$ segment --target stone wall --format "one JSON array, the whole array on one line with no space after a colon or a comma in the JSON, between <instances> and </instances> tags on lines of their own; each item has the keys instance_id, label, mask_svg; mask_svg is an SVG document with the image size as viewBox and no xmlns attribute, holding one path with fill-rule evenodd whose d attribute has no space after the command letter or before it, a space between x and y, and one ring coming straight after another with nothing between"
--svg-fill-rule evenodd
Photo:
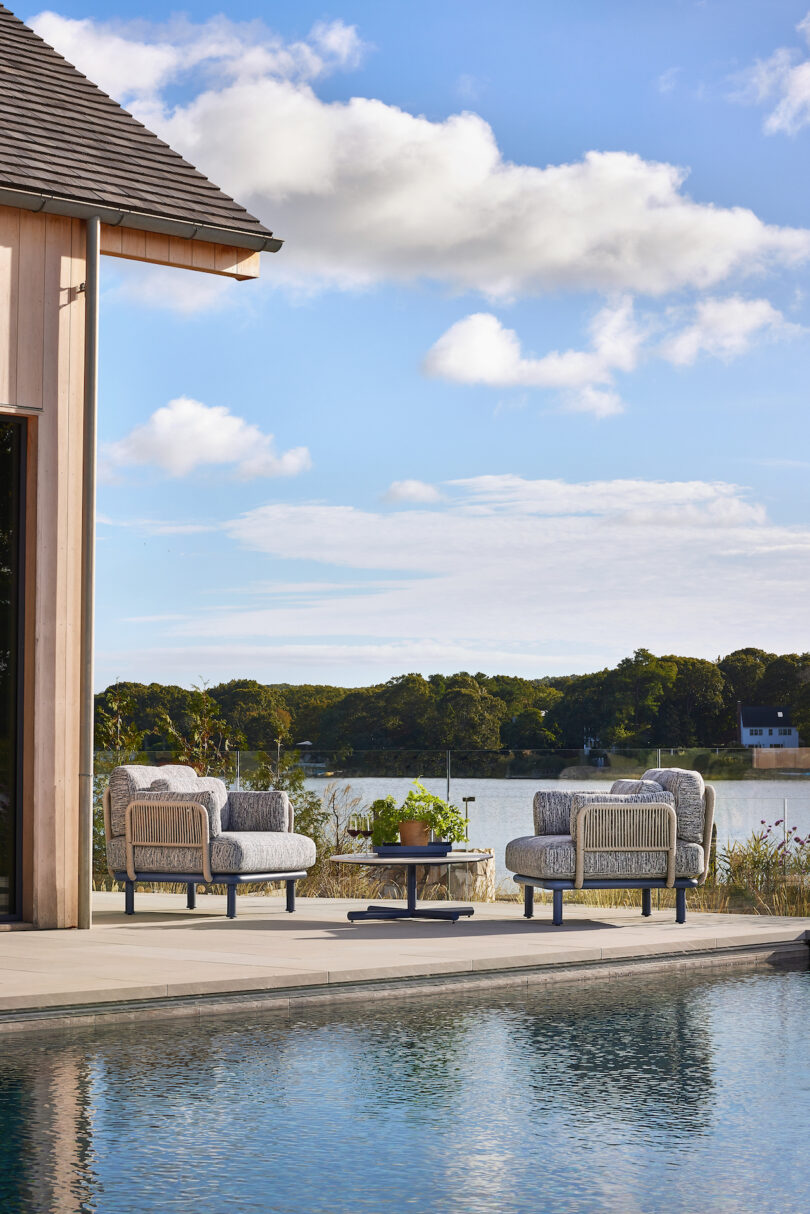
<instances>
[{"instance_id":1,"label":"stone wall","mask_svg":"<svg viewBox=\"0 0 810 1214\"><path fill-rule=\"evenodd\" d=\"M418 898L456 901L495 902L496 880L494 854L490 848L476 849L487 854L489 859L480 862L467 864L417 866L417 890ZM381 895L387 898L405 899L405 869L397 866L377 869L377 876L381 883Z\"/></svg>"}]
</instances>

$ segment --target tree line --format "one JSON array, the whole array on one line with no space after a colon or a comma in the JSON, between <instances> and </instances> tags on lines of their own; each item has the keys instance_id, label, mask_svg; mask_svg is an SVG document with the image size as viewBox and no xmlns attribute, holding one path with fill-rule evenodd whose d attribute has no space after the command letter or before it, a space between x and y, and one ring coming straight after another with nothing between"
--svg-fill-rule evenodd
<instances>
[{"instance_id":1,"label":"tree line","mask_svg":"<svg viewBox=\"0 0 810 1214\"><path fill-rule=\"evenodd\" d=\"M249 678L187 689L172 685L118 682L96 696L97 745L102 749L137 748L214 756L232 748L267 751L310 743L314 749L343 757L366 750L404 749L417 750L580 749L585 743L602 748L733 746L738 743L737 704L787 706L803 738L810 739L810 654L777 654L745 647L715 661L672 655L657 656L642 648L613 667L588 674L527 679L515 676L460 673L451 676L407 674L370 687L352 688L310 684L262 684Z\"/></svg>"}]
</instances>

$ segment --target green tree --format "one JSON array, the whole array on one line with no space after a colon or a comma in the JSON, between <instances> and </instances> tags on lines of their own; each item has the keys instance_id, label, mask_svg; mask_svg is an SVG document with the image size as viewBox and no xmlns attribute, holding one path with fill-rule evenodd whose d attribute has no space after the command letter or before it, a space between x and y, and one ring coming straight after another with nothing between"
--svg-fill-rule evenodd
<instances>
[{"instance_id":1,"label":"green tree","mask_svg":"<svg viewBox=\"0 0 810 1214\"><path fill-rule=\"evenodd\" d=\"M156 719L175 751L178 762L191 766L201 776L212 775L224 777L230 772L232 763L230 752L234 744L238 745L241 741L219 714L218 706L212 697L205 683L195 684L189 694L186 708L181 718L175 721L165 709L157 710Z\"/></svg>"},{"instance_id":2,"label":"green tree","mask_svg":"<svg viewBox=\"0 0 810 1214\"><path fill-rule=\"evenodd\" d=\"M125 685L113 685L107 689L101 701L96 707L94 743L95 749L93 783L94 805L93 832L93 881L96 888L108 881L106 850L106 836L103 814L103 795L111 773L116 767L138 762L142 748L144 735L134 722L135 707L133 698L125 689Z\"/></svg>"}]
</instances>

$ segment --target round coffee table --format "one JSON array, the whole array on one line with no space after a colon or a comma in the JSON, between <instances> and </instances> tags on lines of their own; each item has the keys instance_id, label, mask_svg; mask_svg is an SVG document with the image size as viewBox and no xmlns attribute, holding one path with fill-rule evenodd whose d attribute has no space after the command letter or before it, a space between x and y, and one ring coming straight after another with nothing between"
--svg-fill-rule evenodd
<instances>
[{"instance_id":1,"label":"round coffee table","mask_svg":"<svg viewBox=\"0 0 810 1214\"><path fill-rule=\"evenodd\" d=\"M375 853L353 853L329 857L333 863L362 865L373 867L405 867L407 871L407 908L388 906L371 905L364 911L349 911L347 917L350 922L365 920L394 920L408 918L416 918L457 922L460 916L473 916L474 908L470 906L439 908L416 907L416 893L417 889L416 872L418 866L440 866L481 862L490 858L489 853L451 851L445 855L407 856L380 856Z\"/></svg>"}]
</instances>

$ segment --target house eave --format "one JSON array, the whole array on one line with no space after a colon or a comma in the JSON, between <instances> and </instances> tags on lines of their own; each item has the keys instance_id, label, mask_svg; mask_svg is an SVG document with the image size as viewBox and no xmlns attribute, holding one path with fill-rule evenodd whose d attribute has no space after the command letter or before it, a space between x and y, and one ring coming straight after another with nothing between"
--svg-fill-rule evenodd
<instances>
[{"instance_id":1,"label":"house eave","mask_svg":"<svg viewBox=\"0 0 810 1214\"><path fill-rule=\"evenodd\" d=\"M284 242L270 233L258 233L242 229L193 222L135 210L125 210L71 198L54 193L18 189L0 185L0 205L76 218L86 219L98 216L103 223L116 227L123 227L175 237L231 246L259 252L278 252Z\"/></svg>"}]
</instances>

